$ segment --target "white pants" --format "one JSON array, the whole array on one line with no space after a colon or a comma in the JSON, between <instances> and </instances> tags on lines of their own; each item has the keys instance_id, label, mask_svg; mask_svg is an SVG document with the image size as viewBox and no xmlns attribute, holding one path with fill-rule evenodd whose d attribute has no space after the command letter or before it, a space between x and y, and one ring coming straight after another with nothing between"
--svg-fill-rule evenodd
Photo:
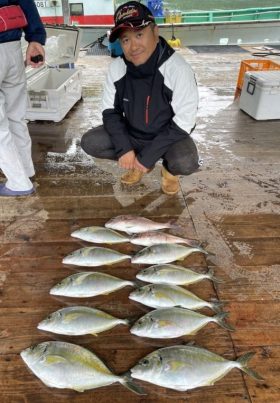
<instances>
[{"instance_id":1,"label":"white pants","mask_svg":"<svg viewBox=\"0 0 280 403\"><path fill-rule=\"evenodd\" d=\"M24 191L32 188L32 183L29 178L35 174L31 153L31 142L25 117L27 102L27 95L25 69L20 42L16 42L0 43L0 167L7 179L6 185L8 189Z\"/></svg>"}]
</instances>

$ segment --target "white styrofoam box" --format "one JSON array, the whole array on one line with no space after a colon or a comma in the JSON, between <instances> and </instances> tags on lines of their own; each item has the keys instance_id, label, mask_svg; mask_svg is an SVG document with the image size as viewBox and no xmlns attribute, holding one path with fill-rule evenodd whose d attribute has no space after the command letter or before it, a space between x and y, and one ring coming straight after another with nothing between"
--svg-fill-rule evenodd
<instances>
[{"instance_id":1,"label":"white styrofoam box","mask_svg":"<svg viewBox=\"0 0 280 403\"><path fill-rule=\"evenodd\" d=\"M267 70L265 71L251 71L245 73L244 81L240 98L239 105L240 109L242 110L252 117L257 120L263 120L280 119L280 70Z\"/></svg>"},{"instance_id":2,"label":"white styrofoam box","mask_svg":"<svg viewBox=\"0 0 280 403\"><path fill-rule=\"evenodd\" d=\"M46 26L47 33L46 54L46 64L40 68L36 69L29 67L26 69L28 94L28 103L26 119L31 120L48 120L57 122L61 121L78 100L82 98L81 72L77 69L73 68L61 68L60 65L67 65L71 66L77 58L79 53L81 36L80 30L76 27L54 26ZM48 49L48 40L51 45Z\"/></svg>"}]
</instances>

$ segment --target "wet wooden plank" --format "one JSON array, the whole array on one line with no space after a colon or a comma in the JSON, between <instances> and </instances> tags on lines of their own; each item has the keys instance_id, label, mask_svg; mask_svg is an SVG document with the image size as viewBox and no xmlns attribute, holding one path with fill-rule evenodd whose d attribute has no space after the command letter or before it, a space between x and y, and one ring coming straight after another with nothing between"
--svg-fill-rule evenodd
<instances>
[{"instance_id":1,"label":"wet wooden plank","mask_svg":"<svg viewBox=\"0 0 280 403\"><path fill-rule=\"evenodd\" d=\"M279 402L280 391L279 378L279 374L280 366L279 368L280 356L280 349L279 345L277 346L264 345L258 348L253 348L256 354L251 361L251 366L255 368L259 368L259 374L264 378L264 382L255 382L250 378L245 375L244 377L251 401L255 403L275 403ZM248 350L238 348L238 356Z\"/></svg>"}]
</instances>

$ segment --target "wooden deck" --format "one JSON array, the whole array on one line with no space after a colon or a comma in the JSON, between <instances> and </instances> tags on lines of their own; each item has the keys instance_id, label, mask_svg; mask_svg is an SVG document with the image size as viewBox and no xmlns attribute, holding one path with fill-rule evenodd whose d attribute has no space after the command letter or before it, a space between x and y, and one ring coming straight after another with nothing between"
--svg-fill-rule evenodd
<instances>
[{"instance_id":1,"label":"wooden deck","mask_svg":"<svg viewBox=\"0 0 280 403\"><path fill-rule=\"evenodd\" d=\"M16 199L0 198L0 252L0 403L114 402L173 402L236 403L242 402L269 403L280 401L280 292L279 281L280 259L280 206L280 121L258 122L241 112L233 98L240 59L250 58L250 53L219 54L195 54L185 49L180 51L196 71L200 92L200 103L198 123L194 136L198 144L203 164L199 172L181 179L181 190L178 196L171 198L160 192L160 166L144 178L142 184L129 188L119 185L119 173L114 163L95 161L82 153L79 146L81 135L89 128L100 123L100 96L109 58L89 56L78 59L83 72L84 100L73 109L62 123L30 123L37 174L37 193L33 197ZM97 336L71 337L56 336L37 330L37 323L51 312L65 306L80 303L99 308L122 318L140 317L148 308L128 300L129 288L104 296L83 300L60 298L49 295L51 286L76 270L62 264L62 257L85 243L70 238L70 232L79 227L91 225L102 225L111 217L126 213L141 215L163 222L170 218L176 218L183 227L174 234L198 238L207 243L207 249L216 255L207 258L197 255L186 258L182 264L203 271L212 268L223 283L214 285L207 280L192 286L191 290L204 299L217 298L227 302L226 309L230 314L229 321L236 329L232 334L211 323L194 337L184 337L169 341L143 339L130 335L128 328L120 326ZM93 351L117 374L127 371L142 357L159 347L183 343L193 340L197 344L232 360L249 351L257 352L250 364L266 381L257 382L237 370L233 370L213 386L182 393L138 381L148 393L146 397L134 395L119 384L82 393L48 388L28 370L18 353L29 346L47 340L63 340L82 345ZM127 279L134 279L139 267L127 263L95 269ZM123 252L135 253L136 246L125 244L112 247Z\"/></svg>"}]
</instances>

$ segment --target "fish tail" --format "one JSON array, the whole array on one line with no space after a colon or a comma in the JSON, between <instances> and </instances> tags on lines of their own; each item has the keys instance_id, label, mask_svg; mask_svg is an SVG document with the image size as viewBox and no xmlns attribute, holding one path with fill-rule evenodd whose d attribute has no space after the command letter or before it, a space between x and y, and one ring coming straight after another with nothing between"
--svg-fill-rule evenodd
<instances>
[{"instance_id":1,"label":"fish tail","mask_svg":"<svg viewBox=\"0 0 280 403\"><path fill-rule=\"evenodd\" d=\"M172 229L178 229L176 230L182 229L182 226L181 225L177 223L177 219L171 219L166 223L170 226L168 227Z\"/></svg>"},{"instance_id":2,"label":"fish tail","mask_svg":"<svg viewBox=\"0 0 280 403\"><path fill-rule=\"evenodd\" d=\"M208 279L209 279L216 283L223 283L223 280L216 278L214 274L214 270L213 269L209 269L209 270L206 274Z\"/></svg>"},{"instance_id":3,"label":"fish tail","mask_svg":"<svg viewBox=\"0 0 280 403\"><path fill-rule=\"evenodd\" d=\"M240 364L239 365L238 367L244 372L256 380L263 381L264 379L255 371L247 366L249 361L254 355L256 353L252 352L248 352L241 356L237 359L236 363Z\"/></svg>"},{"instance_id":4,"label":"fish tail","mask_svg":"<svg viewBox=\"0 0 280 403\"><path fill-rule=\"evenodd\" d=\"M133 286L137 289L141 288L143 286L143 282L141 282L141 281L137 279L133 281Z\"/></svg>"},{"instance_id":5,"label":"fish tail","mask_svg":"<svg viewBox=\"0 0 280 403\"><path fill-rule=\"evenodd\" d=\"M200 252L206 255L214 255L212 253L207 251L200 246L196 246L195 248Z\"/></svg>"},{"instance_id":6,"label":"fish tail","mask_svg":"<svg viewBox=\"0 0 280 403\"><path fill-rule=\"evenodd\" d=\"M216 322L217 323L222 327L227 330L232 331L236 330L235 329L235 328L225 322L224 323L224 319L228 317L229 313L227 312L221 312L221 313L216 314L214 318Z\"/></svg>"},{"instance_id":7,"label":"fish tail","mask_svg":"<svg viewBox=\"0 0 280 403\"><path fill-rule=\"evenodd\" d=\"M121 377L120 383L129 390L138 395L147 395L147 394L143 388L135 384L132 379L129 373L127 373Z\"/></svg>"},{"instance_id":8,"label":"fish tail","mask_svg":"<svg viewBox=\"0 0 280 403\"><path fill-rule=\"evenodd\" d=\"M225 303L221 301L214 300L210 303L210 307L215 311L213 312L220 313L221 313L222 308L225 304Z\"/></svg>"},{"instance_id":9,"label":"fish tail","mask_svg":"<svg viewBox=\"0 0 280 403\"><path fill-rule=\"evenodd\" d=\"M193 239L186 239L183 241L181 242L187 245L195 248L199 248L202 247L201 242L199 240Z\"/></svg>"}]
</instances>

